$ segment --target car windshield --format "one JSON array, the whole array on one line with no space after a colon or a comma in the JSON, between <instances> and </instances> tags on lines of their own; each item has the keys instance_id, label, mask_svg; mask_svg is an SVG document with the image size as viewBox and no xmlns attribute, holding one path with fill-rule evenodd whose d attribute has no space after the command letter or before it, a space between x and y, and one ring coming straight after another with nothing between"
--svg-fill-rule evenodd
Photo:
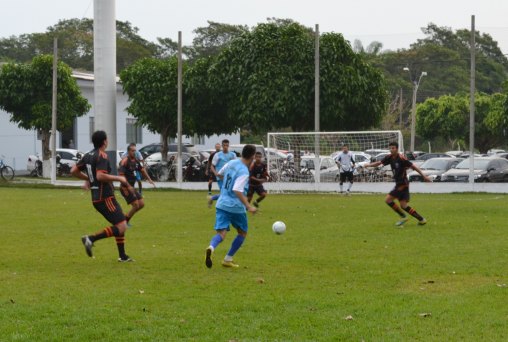
<instances>
[{"instance_id":1,"label":"car windshield","mask_svg":"<svg viewBox=\"0 0 508 342\"><path fill-rule=\"evenodd\" d=\"M429 170L446 170L449 161L448 160L436 159L429 159L423 163L420 168L422 169Z\"/></svg>"},{"instance_id":2,"label":"car windshield","mask_svg":"<svg viewBox=\"0 0 508 342\"><path fill-rule=\"evenodd\" d=\"M314 160L310 159L302 159L300 163L301 168L314 169Z\"/></svg>"},{"instance_id":3,"label":"car windshield","mask_svg":"<svg viewBox=\"0 0 508 342\"><path fill-rule=\"evenodd\" d=\"M476 159L474 161L474 168L477 169L485 170L487 167L490 160L480 159L482 160ZM470 163L470 159L465 159L456 166L457 169L469 169Z\"/></svg>"}]
</instances>

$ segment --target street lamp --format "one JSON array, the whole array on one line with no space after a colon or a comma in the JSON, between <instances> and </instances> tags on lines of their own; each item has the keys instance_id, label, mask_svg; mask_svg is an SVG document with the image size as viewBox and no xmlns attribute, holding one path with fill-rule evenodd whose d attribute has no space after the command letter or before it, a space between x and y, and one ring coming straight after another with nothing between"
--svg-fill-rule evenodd
<instances>
[{"instance_id":1,"label":"street lamp","mask_svg":"<svg viewBox=\"0 0 508 342\"><path fill-rule=\"evenodd\" d=\"M416 115L416 98L419 85L423 76L427 76L427 72L423 71L419 77L418 80L412 80L411 77L411 73L409 68L404 66L403 70L409 73L410 79L413 85L412 111L411 118L411 152L413 152L415 148L415 137Z\"/></svg>"}]
</instances>

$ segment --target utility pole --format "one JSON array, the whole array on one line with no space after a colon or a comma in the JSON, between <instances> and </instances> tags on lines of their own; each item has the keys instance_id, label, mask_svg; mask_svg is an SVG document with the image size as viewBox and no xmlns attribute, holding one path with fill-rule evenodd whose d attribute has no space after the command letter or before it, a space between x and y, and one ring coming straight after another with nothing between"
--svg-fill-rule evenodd
<instances>
[{"instance_id":1,"label":"utility pole","mask_svg":"<svg viewBox=\"0 0 508 342\"><path fill-rule=\"evenodd\" d=\"M399 129L402 130L402 120L403 102L403 91L401 86L400 90L399 101Z\"/></svg>"},{"instance_id":2,"label":"utility pole","mask_svg":"<svg viewBox=\"0 0 508 342\"><path fill-rule=\"evenodd\" d=\"M181 186L183 166L182 161L182 33L180 30L178 33L178 79L178 88L177 119L177 128L178 144L177 148L178 156L177 155L178 160L177 165L178 165L177 172L177 181Z\"/></svg>"},{"instance_id":3,"label":"utility pole","mask_svg":"<svg viewBox=\"0 0 508 342\"><path fill-rule=\"evenodd\" d=\"M320 182L320 138L319 134L320 130L320 69L319 71L320 65L320 44L319 40L320 40L319 24L316 24L315 27L315 109L314 107L315 113L314 112L315 119L315 133L316 131L315 140L315 158L314 162L315 172L315 182L316 184Z\"/></svg>"},{"instance_id":4,"label":"utility pole","mask_svg":"<svg viewBox=\"0 0 508 342\"><path fill-rule=\"evenodd\" d=\"M474 183L474 155L475 121L475 17L473 14L471 17L471 32L470 51L471 55L470 76L470 107L469 148L470 152L469 175L469 182L473 187Z\"/></svg>"},{"instance_id":5,"label":"utility pole","mask_svg":"<svg viewBox=\"0 0 508 342\"><path fill-rule=\"evenodd\" d=\"M51 140L51 184L55 185L56 181L56 141L57 119L57 74L58 42L57 37L54 37L53 46L53 59L52 98L52 117Z\"/></svg>"}]
</instances>

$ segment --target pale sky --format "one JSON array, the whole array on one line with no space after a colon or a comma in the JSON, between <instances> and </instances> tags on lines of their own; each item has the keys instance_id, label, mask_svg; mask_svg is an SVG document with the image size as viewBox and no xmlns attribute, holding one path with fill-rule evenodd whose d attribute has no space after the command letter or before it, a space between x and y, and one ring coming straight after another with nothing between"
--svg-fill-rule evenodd
<instances>
[{"instance_id":1,"label":"pale sky","mask_svg":"<svg viewBox=\"0 0 508 342\"><path fill-rule=\"evenodd\" d=\"M470 28L471 15L475 14L477 30L491 34L498 42L504 53L508 53L508 0L428 0L424 1L398 0L352 0L346 1L334 0L258 0L254 1L234 0L184 0L180 1L158 0L116 0L117 20L129 21L140 29L140 35L149 40L155 41L156 37L169 37L177 41L177 31L182 31L185 45L192 41L192 31L197 27L206 25L207 20L252 26L265 21L267 17L290 18L308 26L320 25L320 31L342 33L349 40L360 39L366 47L373 40L381 41L386 49L408 48L409 44L422 37L420 28L425 26L430 22L455 29L462 28ZM93 0L0 0L0 38L23 33L43 32L60 19L93 17Z\"/></svg>"}]
</instances>

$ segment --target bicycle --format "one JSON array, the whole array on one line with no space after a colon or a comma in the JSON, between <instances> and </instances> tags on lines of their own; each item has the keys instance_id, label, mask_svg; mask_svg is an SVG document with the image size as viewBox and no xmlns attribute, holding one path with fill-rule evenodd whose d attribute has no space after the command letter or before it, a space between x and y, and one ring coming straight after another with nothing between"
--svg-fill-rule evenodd
<instances>
[{"instance_id":1,"label":"bicycle","mask_svg":"<svg viewBox=\"0 0 508 342\"><path fill-rule=\"evenodd\" d=\"M5 156L2 155L0 159L0 174L2 178L6 181L9 181L13 179L14 177L14 172L13 168L5 164L4 160Z\"/></svg>"}]
</instances>

